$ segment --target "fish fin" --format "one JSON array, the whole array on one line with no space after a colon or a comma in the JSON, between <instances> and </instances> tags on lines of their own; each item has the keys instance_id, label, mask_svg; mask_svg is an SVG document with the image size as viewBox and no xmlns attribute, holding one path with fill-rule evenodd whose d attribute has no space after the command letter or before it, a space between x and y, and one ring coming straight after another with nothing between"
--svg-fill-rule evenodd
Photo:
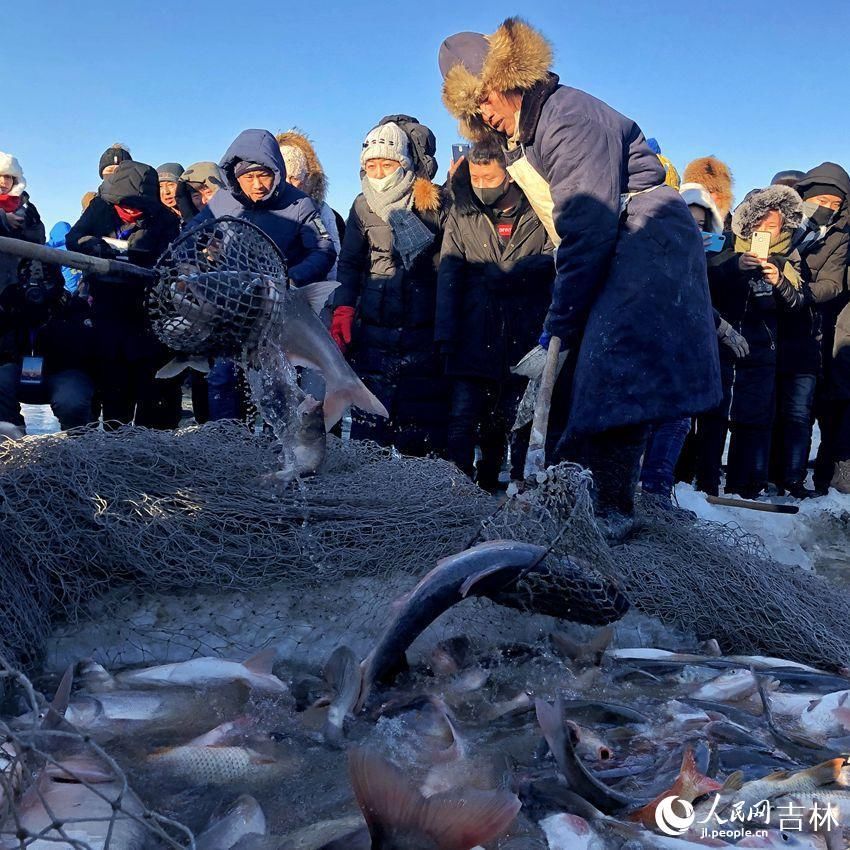
<instances>
[{"instance_id":1,"label":"fish fin","mask_svg":"<svg viewBox=\"0 0 850 850\"><path fill-rule=\"evenodd\" d=\"M460 597L465 598L474 586L484 579L505 569L504 565L494 565L478 572L466 579L460 589Z\"/></svg>"},{"instance_id":2,"label":"fish fin","mask_svg":"<svg viewBox=\"0 0 850 850\"><path fill-rule=\"evenodd\" d=\"M453 850L457 848L467 848L484 844L502 835L514 821L522 805L517 796L505 790L487 791L468 789L459 789L452 792L433 795L425 801L418 826L420 831L433 839L441 850Z\"/></svg>"},{"instance_id":3,"label":"fish fin","mask_svg":"<svg viewBox=\"0 0 850 850\"><path fill-rule=\"evenodd\" d=\"M837 758L825 761L811 768L806 771L813 780L819 785L825 785L836 782L840 779L844 762L844 758Z\"/></svg>"},{"instance_id":4,"label":"fish fin","mask_svg":"<svg viewBox=\"0 0 850 850\"><path fill-rule=\"evenodd\" d=\"M385 829L392 827L409 829L417 827L421 821L425 800L420 792L396 766L369 750L361 748L349 751L349 773L354 794L374 841L379 841Z\"/></svg>"},{"instance_id":5,"label":"fish fin","mask_svg":"<svg viewBox=\"0 0 850 850\"><path fill-rule=\"evenodd\" d=\"M783 780L788 778L793 774L787 770L776 770L762 777L763 781Z\"/></svg>"},{"instance_id":6,"label":"fish fin","mask_svg":"<svg viewBox=\"0 0 850 850\"><path fill-rule=\"evenodd\" d=\"M155 377L158 379L168 379L176 377L189 368L189 364L187 360L181 358L175 357L156 372Z\"/></svg>"},{"instance_id":7,"label":"fish fin","mask_svg":"<svg viewBox=\"0 0 850 850\"><path fill-rule=\"evenodd\" d=\"M356 657L352 649L345 645L340 645L334 650L324 668L323 675L326 682L332 687L339 691L343 683L348 676L352 675L351 671L356 669L358 677L361 675Z\"/></svg>"},{"instance_id":8,"label":"fish fin","mask_svg":"<svg viewBox=\"0 0 850 850\"><path fill-rule=\"evenodd\" d=\"M114 781L115 775L108 766L85 755L78 755L67 758L60 762L49 762L44 769L44 774L51 778L68 780L76 782L86 782L94 784Z\"/></svg>"},{"instance_id":9,"label":"fish fin","mask_svg":"<svg viewBox=\"0 0 850 850\"><path fill-rule=\"evenodd\" d=\"M726 778L721 789L721 792L739 791L743 787L744 781L744 775L742 771L736 770Z\"/></svg>"},{"instance_id":10,"label":"fish fin","mask_svg":"<svg viewBox=\"0 0 850 850\"><path fill-rule=\"evenodd\" d=\"M273 647L267 647L248 658L243 662L243 666L255 673L262 674L272 674L273 670L273 665L277 657L277 650Z\"/></svg>"},{"instance_id":11,"label":"fish fin","mask_svg":"<svg viewBox=\"0 0 850 850\"><path fill-rule=\"evenodd\" d=\"M388 411L376 396L355 376L343 383L331 385L326 374L326 393L324 401L325 423L326 430L330 431L342 417L345 410L352 405L363 411L385 418L389 417Z\"/></svg>"},{"instance_id":12,"label":"fish fin","mask_svg":"<svg viewBox=\"0 0 850 850\"><path fill-rule=\"evenodd\" d=\"M272 757L253 750L248 750L249 754L249 763L253 765L269 765L277 763L276 759Z\"/></svg>"},{"instance_id":13,"label":"fish fin","mask_svg":"<svg viewBox=\"0 0 850 850\"><path fill-rule=\"evenodd\" d=\"M689 795L688 799L693 799L704 794L720 790L724 785L704 775L697 769L693 748L689 747L684 752L678 780L681 791L680 796Z\"/></svg>"},{"instance_id":14,"label":"fish fin","mask_svg":"<svg viewBox=\"0 0 850 850\"><path fill-rule=\"evenodd\" d=\"M338 281L321 281L301 286L293 287L293 291L297 293L307 301L316 314L319 314L326 304L331 294L340 284Z\"/></svg>"},{"instance_id":15,"label":"fish fin","mask_svg":"<svg viewBox=\"0 0 850 850\"><path fill-rule=\"evenodd\" d=\"M72 663L65 671L46 715L42 723L42 728L47 729L52 729L59 725L64 719L65 713L68 707L74 678L74 672L76 664Z\"/></svg>"}]
</instances>

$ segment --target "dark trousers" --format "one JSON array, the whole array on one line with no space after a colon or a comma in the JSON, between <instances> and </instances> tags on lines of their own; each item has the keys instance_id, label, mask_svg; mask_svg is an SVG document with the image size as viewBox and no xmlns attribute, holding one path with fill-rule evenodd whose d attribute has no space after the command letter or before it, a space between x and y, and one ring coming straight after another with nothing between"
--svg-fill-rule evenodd
<instances>
[{"instance_id":1,"label":"dark trousers","mask_svg":"<svg viewBox=\"0 0 850 850\"><path fill-rule=\"evenodd\" d=\"M691 418L683 418L653 425L650 430L643 459L640 480L643 491L667 496L671 495L674 483L676 466L685 441L691 429Z\"/></svg>"},{"instance_id":2,"label":"dark trousers","mask_svg":"<svg viewBox=\"0 0 850 850\"><path fill-rule=\"evenodd\" d=\"M227 419L241 419L244 413L244 406L241 389L239 385L237 366L230 358L216 358L207 376L208 398L208 414L211 421Z\"/></svg>"},{"instance_id":3,"label":"dark trousers","mask_svg":"<svg viewBox=\"0 0 850 850\"><path fill-rule=\"evenodd\" d=\"M646 446L649 430L649 425L641 424L615 428L596 434L577 438L564 435L556 450L557 461L573 461L592 471L594 484L593 494L595 510L599 516L616 512L631 514L634 508L634 497L640 471L640 462Z\"/></svg>"},{"instance_id":4,"label":"dark trousers","mask_svg":"<svg viewBox=\"0 0 850 850\"><path fill-rule=\"evenodd\" d=\"M45 377L44 402L49 403L63 430L86 425L93 421L92 398L94 391L94 384L90 376L80 370L65 370ZM22 428L25 424L18 399L18 383L20 375L20 365L16 363L0 364L0 421L7 421Z\"/></svg>"},{"instance_id":5,"label":"dark trousers","mask_svg":"<svg viewBox=\"0 0 850 850\"><path fill-rule=\"evenodd\" d=\"M524 381L508 380L501 382L469 378L455 378L452 383L450 412L448 426L448 458L471 478L477 473L476 480L482 489L496 490ZM520 455L524 460L524 452L512 451L512 478L522 478L522 469L515 469ZM476 469L474 462L476 444L480 448L481 456Z\"/></svg>"},{"instance_id":6,"label":"dark trousers","mask_svg":"<svg viewBox=\"0 0 850 850\"><path fill-rule=\"evenodd\" d=\"M737 363L731 411L731 436L727 470L726 491L754 499L768 485L771 440L775 411L776 387L776 360L767 352L756 352Z\"/></svg>"},{"instance_id":7,"label":"dark trousers","mask_svg":"<svg viewBox=\"0 0 850 850\"><path fill-rule=\"evenodd\" d=\"M776 416L772 440L771 478L777 485L786 486L803 483L806 478L811 441L814 403L817 378L814 374L785 373L781 372L777 375L776 396Z\"/></svg>"},{"instance_id":8,"label":"dark trousers","mask_svg":"<svg viewBox=\"0 0 850 850\"><path fill-rule=\"evenodd\" d=\"M732 401L732 393L735 374L735 360L721 351L721 377L723 394L721 402L717 407L698 416L696 420L693 438L694 452L693 471L696 478L696 488L712 495L718 495L720 482L722 459L729 427L729 418ZM689 469L685 479L691 480Z\"/></svg>"},{"instance_id":9,"label":"dark trousers","mask_svg":"<svg viewBox=\"0 0 850 850\"><path fill-rule=\"evenodd\" d=\"M817 489L824 492L828 489L834 473L835 463L850 460L850 400L835 400L821 397L817 404L817 415L821 438L815 465L814 483Z\"/></svg>"}]
</instances>

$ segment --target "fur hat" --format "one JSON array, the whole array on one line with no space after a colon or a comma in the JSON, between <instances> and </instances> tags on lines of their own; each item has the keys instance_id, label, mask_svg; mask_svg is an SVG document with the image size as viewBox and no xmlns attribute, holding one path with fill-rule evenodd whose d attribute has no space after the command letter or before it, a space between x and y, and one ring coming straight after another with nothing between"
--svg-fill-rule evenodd
<instances>
[{"instance_id":1,"label":"fur hat","mask_svg":"<svg viewBox=\"0 0 850 850\"><path fill-rule=\"evenodd\" d=\"M10 154L0 152L0 175L13 177L15 181L8 194L14 196L21 196L25 190L27 185L23 173L22 169L17 158Z\"/></svg>"},{"instance_id":2,"label":"fur hat","mask_svg":"<svg viewBox=\"0 0 850 850\"><path fill-rule=\"evenodd\" d=\"M319 205L325 202L328 186L328 181L312 143L307 135L294 128L288 131L276 134L276 139L281 149L287 168L287 173L295 173L290 171L290 161L289 157L300 162L300 158L293 152L298 151L303 155L306 166L306 176L301 179L302 184L301 189L307 194Z\"/></svg>"},{"instance_id":3,"label":"fur hat","mask_svg":"<svg viewBox=\"0 0 850 850\"><path fill-rule=\"evenodd\" d=\"M734 198L732 190L733 184L733 176L728 166L713 155L696 159L689 163L683 173L683 183L697 183L704 187L713 197L721 215L724 219L731 209Z\"/></svg>"},{"instance_id":4,"label":"fur hat","mask_svg":"<svg viewBox=\"0 0 850 850\"><path fill-rule=\"evenodd\" d=\"M553 60L552 46L543 35L523 20L514 17L506 19L492 35L486 36L476 33L459 33L446 39L440 48L439 65L444 78L442 97L446 107L461 123L461 130L468 138L481 139L485 133L479 106L482 97L488 92L526 91L548 77Z\"/></svg>"},{"instance_id":5,"label":"fur hat","mask_svg":"<svg viewBox=\"0 0 850 850\"><path fill-rule=\"evenodd\" d=\"M723 233L723 218L720 214L718 207L705 187L696 183L685 183L680 186L679 191L683 199L688 206L695 205L701 207L710 213L709 232L718 233Z\"/></svg>"},{"instance_id":6,"label":"fur hat","mask_svg":"<svg viewBox=\"0 0 850 850\"><path fill-rule=\"evenodd\" d=\"M756 226L769 211L778 211L784 218L783 230L794 230L801 224L803 217L802 200L795 190L783 185L773 185L763 189L756 189L749 192L735 210L732 219L732 231L742 239L750 239Z\"/></svg>"}]
</instances>

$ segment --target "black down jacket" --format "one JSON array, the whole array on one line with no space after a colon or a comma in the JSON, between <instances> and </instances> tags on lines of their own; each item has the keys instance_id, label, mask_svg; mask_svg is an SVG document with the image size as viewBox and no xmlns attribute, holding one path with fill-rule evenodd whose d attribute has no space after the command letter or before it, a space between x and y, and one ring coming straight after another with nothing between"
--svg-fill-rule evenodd
<instances>
[{"instance_id":1,"label":"black down jacket","mask_svg":"<svg viewBox=\"0 0 850 850\"><path fill-rule=\"evenodd\" d=\"M509 377L511 367L537 343L550 302L555 269L552 243L542 223L518 189L519 207L510 240L503 246L491 215L472 192L468 166L464 161L452 179L454 203L446 221L439 273L435 338L445 356L446 372L450 376L482 378L499 381Z\"/></svg>"},{"instance_id":2,"label":"black down jacket","mask_svg":"<svg viewBox=\"0 0 850 850\"><path fill-rule=\"evenodd\" d=\"M370 207L362 194L356 198L349 215L340 252L337 277L340 282L333 305L356 307L356 314L349 357L355 369L388 409L391 421L413 420L426 427L431 423L444 424L447 413L446 391L434 338L437 278L444 217L438 188L421 177L415 184L414 209L422 221L434 234L434 242L417 257L411 269L405 269L399 255L394 251L392 229Z\"/></svg>"}]
</instances>

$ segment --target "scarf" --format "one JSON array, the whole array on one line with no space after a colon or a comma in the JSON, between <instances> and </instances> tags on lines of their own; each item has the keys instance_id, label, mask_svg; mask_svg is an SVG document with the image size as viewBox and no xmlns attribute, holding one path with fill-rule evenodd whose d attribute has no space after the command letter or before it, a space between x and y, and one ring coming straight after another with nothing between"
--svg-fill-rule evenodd
<instances>
[{"instance_id":1,"label":"scarf","mask_svg":"<svg viewBox=\"0 0 850 850\"><path fill-rule=\"evenodd\" d=\"M127 224L133 224L143 217L144 213L141 211L128 208L117 205L113 205L120 219Z\"/></svg>"},{"instance_id":2,"label":"scarf","mask_svg":"<svg viewBox=\"0 0 850 850\"><path fill-rule=\"evenodd\" d=\"M413 186L416 178L413 171L407 171L403 179L395 186L384 192L377 192L372 186L367 177L363 177L361 183L363 194L371 210L390 226L393 234L393 247L399 255L406 270L410 270L417 256L434 241L434 235L419 218L413 209Z\"/></svg>"},{"instance_id":3,"label":"scarf","mask_svg":"<svg viewBox=\"0 0 850 850\"><path fill-rule=\"evenodd\" d=\"M788 230L782 230L778 236L771 241L770 250L770 255L780 261L779 266L781 275L796 289L800 289L802 285L802 280L798 271L787 257L793 250L792 242L794 233ZM735 242L735 253L748 253L751 249L751 239L745 239L736 235Z\"/></svg>"},{"instance_id":4,"label":"scarf","mask_svg":"<svg viewBox=\"0 0 850 850\"><path fill-rule=\"evenodd\" d=\"M20 208L22 201L21 195L15 195L11 194L0 194L0 209L7 213L15 213Z\"/></svg>"}]
</instances>

